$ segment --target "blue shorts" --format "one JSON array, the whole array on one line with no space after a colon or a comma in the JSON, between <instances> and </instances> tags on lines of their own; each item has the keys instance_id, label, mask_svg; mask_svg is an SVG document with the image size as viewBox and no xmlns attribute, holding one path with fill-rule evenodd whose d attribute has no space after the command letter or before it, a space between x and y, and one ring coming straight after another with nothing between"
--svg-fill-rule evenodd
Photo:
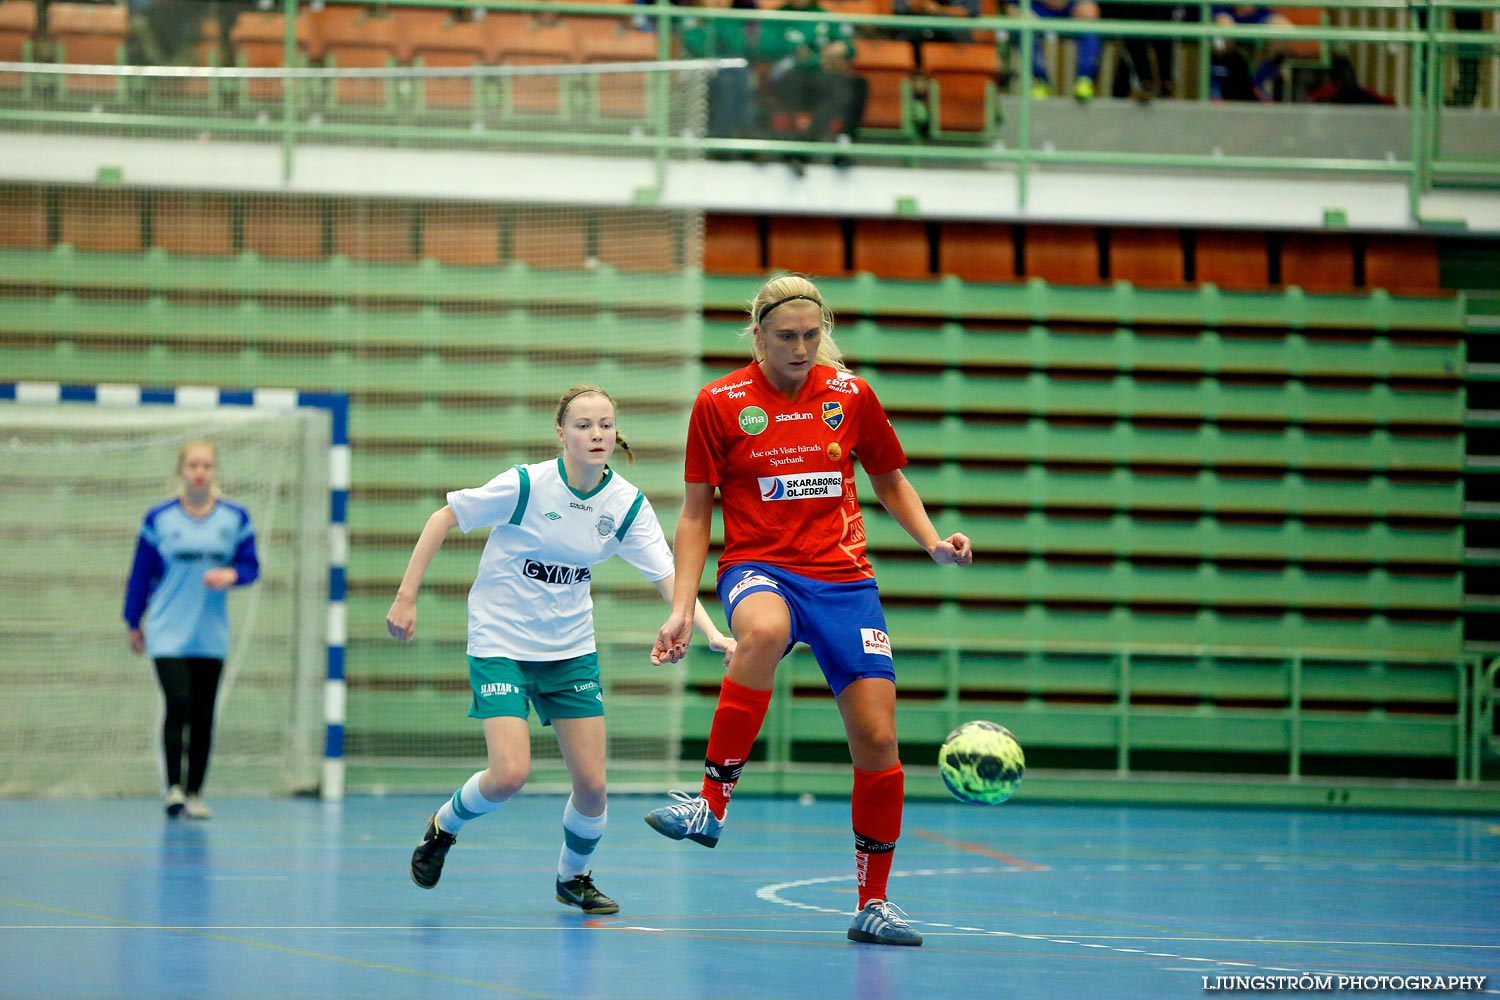
<instances>
[{"instance_id":1,"label":"blue shorts","mask_svg":"<svg viewBox=\"0 0 1500 1000\"><path fill-rule=\"evenodd\" d=\"M1240 14L1232 4L1226 6L1217 6L1213 8L1212 16L1216 17L1227 14L1239 25L1260 25L1268 23L1275 13L1268 7L1258 5L1249 14Z\"/></svg>"},{"instance_id":2,"label":"blue shorts","mask_svg":"<svg viewBox=\"0 0 1500 1000\"><path fill-rule=\"evenodd\" d=\"M869 677L883 677L895 682L895 672L887 627L875 580L835 583L816 580L764 563L739 563L722 571L718 581L718 594L732 628L735 608L744 597L759 592L777 593L788 607L791 629L787 652L800 640L810 647L835 697L853 680Z\"/></svg>"},{"instance_id":3,"label":"blue shorts","mask_svg":"<svg viewBox=\"0 0 1500 1000\"><path fill-rule=\"evenodd\" d=\"M1070 0L1054 6L1043 2L1043 0L1031 0L1030 6L1033 13L1037 16L1044 18L1072 18L1076 0Z\"/></svg>"}]
</instances>

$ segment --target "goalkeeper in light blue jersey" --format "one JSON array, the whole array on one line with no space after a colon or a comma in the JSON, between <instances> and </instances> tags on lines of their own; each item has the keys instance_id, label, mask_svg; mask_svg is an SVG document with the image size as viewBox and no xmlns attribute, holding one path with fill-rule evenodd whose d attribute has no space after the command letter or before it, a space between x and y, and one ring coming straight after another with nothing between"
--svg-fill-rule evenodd
<instances>
[{"instance_id":1,"label":"goalkeeper in light blue jersey","mask_svg":"<svg viewBox=\"0 0 1500 1000\"><path fill-rule=\"evenodd\" d=\"M227 589L252 583L260 575L254 532L246 509L217 495L217 452L211 441L195 440L181 446L177 470L183 484L179 496L152 507L144 517L125 594L124 613L131 651L152 658L166 703L162 735L168 816L207 819L212 813L200 796L208 768L218 685L229 646ZM183 778L184 733L187 738L187 776Z\"/></svg>"}]
</instances>

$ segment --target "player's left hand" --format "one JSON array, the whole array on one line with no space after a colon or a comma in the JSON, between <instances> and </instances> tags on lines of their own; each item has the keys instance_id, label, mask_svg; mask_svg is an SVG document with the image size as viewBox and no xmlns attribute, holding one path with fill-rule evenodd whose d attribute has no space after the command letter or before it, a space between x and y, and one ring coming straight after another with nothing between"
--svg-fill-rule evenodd
<instances>
[{"instance_id":1,"label":"player's left hand","mask_svg":"<svg viewBox=\"0 0 1500 1000\"><path fill-rule=\"evenodd\" d=\"M217 567L204 571L203 578L204 585L211 590L217 591L226 589L234 585L238 579L238 575L236 569L225 567Z\"/></svg>"},{"instance_id":2,"label":"player's left hand","mask_svg":"<svg viewBox=\"0 0 1500 1000\"><path fill-rule=\"evenodd\" d=\"M654 665L679 662L686 655L694 625L692 616L673 613L659 631L651 652L651 660Z\"/></svg>"},{"instance_id":3,"label":"player's left hand","mask_svg":"<svg viewBox=\"0 0 1500 1000\"><path fill-rule=\"evenodd\" d=\"M930 552L932 559L939 564L949 564L964 566L971 564L973 555L970 539L962 533L955 533L946 539L939 541Z\"/></svg>"}]
</instances>

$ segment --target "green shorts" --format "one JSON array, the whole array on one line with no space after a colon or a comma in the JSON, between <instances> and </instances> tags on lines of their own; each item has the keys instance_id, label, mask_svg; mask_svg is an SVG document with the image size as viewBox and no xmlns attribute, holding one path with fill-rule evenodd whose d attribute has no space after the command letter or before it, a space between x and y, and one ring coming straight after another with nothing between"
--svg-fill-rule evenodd
<instances>
[{"instance_id":1,"label":"green shorts","mask_svg":"<svg viewBox=\"0 0 1500 1000\"><path fill-rule=\"evenodd\" d=\"M468 657L473 700L469 716L475 718L507 717L528 718L530 706L534 706L541 724L547 725L555 718L583 718L603 716L604 710L597 652L592 652L567 659L545 661L519 660L503 657Z\"/></svg>"}]
</instances>

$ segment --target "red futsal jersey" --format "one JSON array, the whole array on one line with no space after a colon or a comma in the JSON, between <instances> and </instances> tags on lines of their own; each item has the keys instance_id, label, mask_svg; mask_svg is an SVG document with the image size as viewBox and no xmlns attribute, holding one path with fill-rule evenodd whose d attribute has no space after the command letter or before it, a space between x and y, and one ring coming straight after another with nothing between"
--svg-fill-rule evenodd
<instances>
[{"instance_id":1,"label":"red futsal jersey","mask_svg":"<svg viewBox=\"0 0 1500 1000\"><path fill-rule=\"evenodd\" d=\"M772 386L757 363L753 363L705 386L697 396L691 417L686 452L685 481L717 486L722 498L726 542L719 560L720 569L744 562L765 562L823 581L848 582L872 577L852 461L856 455L868 475L879 475L905 466L906 457L877 397L866 382L851 372L814 364L797 398L790 401Z\"/></svg>"}]
</instances>

